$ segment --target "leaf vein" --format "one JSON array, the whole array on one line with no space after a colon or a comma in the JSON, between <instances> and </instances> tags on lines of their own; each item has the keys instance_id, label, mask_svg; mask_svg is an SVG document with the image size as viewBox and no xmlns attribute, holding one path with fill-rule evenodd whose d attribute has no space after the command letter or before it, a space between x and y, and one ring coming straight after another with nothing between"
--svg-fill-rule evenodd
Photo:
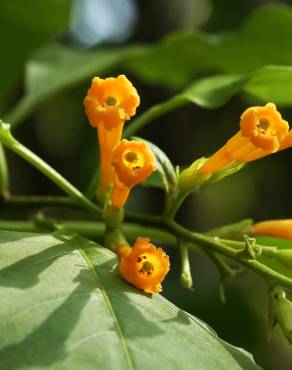
<instances>
[{"instance_id":1,"label":"leaf vein","mask_svg":"<svg viewBox=\"0 0 292 370\"><path fill-rule=\"evenodd\" d=\"M90 260L86 254L82 249L78 249L79 252L87 264L90 271L96 280L99 287L102 293L105 302L110 314L111 314L114 325L120 341L122 350L124 354L128 367L129 370L135 370L132 357L131 356L126 340L124 336L120 325L114 309L112 305L108 294L107 293L100 276L94 267Z\"/></svg>"}]
</instances>

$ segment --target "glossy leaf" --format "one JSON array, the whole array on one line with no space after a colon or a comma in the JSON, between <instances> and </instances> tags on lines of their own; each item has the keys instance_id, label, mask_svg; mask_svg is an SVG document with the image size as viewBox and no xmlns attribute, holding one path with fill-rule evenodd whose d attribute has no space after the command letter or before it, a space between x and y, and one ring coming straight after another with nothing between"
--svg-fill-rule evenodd
<instances>
[{"instance_id":1,"label":"glossy leaf","mask_svg":"<svg viewBox=\"0 0 292 370\"><path fill-rule=\"evenodd\" d=\"M27 370L40 369L68 369L101 370L134 369L145 370L162 368L180 370L193 369L195 363L197 369L235 369L253 370L259 369L249 354L220 340L217 336L207 325L176 307L159 295L149 296L124 283L116 269L117 259L113 253L85 239L62 232L46 235L0 231L0 289L1 301L6 303L0 305L0 348L1 368L8 370L23 368Z\"/></svg>"}]
</instances>

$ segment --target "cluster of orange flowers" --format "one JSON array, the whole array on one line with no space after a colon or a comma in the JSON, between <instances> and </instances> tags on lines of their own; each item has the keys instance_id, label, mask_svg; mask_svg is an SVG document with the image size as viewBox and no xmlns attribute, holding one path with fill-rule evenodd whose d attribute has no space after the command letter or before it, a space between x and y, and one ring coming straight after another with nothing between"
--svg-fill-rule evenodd
<instances>
[{"instance_id":1,"label":"cluster of orange flowers","mask_svg":"<svg viewBox=\"0 0 292 370\"><path fill-rule=\"evenodd\" d=\"M103 196L110 191L112 207L119 209L123 208L128 198L131 188L145 180L155 169L155 157L147 145L143 142L122 140L122 133L125 122L135 115L140 100L136 90L131 83L123 74L115 78L102 79L98 77L93 78L91 86L84 100L85 111L91 125L97 129L100 152L100 192ZM233 136L225 145L209 158L197 169L200 174L207 175L212 174L223 169L230 164L247 163L292 146L292 130L289 131L289 125L281 116L274 104L270 103L263 107L258 106L249 108L242 114L240 122L240 131ZM126 245L118 245L116 251L120 258L120 273L131 284L150 293L161 291L161 283L168 272L170 266L168 257L161 248L157 248L146 238L137 238L133 247ZM254 225L251 231L255 234L263 234L287 238L292 240L292 219L259 223Z\"/></svg>"},{"instance_id":2,"label":"cluster of orange flowers","mask_svg":"<svg viewBox=\"0 0 292 370\"><path fill-rule=\"evenodd\" d=\"M110 78L102 79L98 77L93 78L91 86L84 100L85 111L91 125L97 129L100 151L100 166L101 192L103 193L112 187L111 198L113 206L118 208L122 208L127 200L131 188L137 184L143 182L155 169L155 159L152 153L145 143L134 141L121 140L124 123L136 114L136 109L140 102L140 100L136 90L131 83L123 74L115 78Z\"/></svg>"},{"instance_id":3,"label":"cluster of orange flowers","mask_svg":"<svg viewBox=\"0 0 292 370\"><path fill-rule=\"evenodd\" d=\"M104 195L107 191L111 191L111 200L112 206L119 209L124 207L132 187L144 181L156 168L154 155L144 142L122 140L122 133L125 122L135 115L140 100L136 90L131 83L123 74L115 78L102 79L98 77L93 78L91 86L84 100L85 110L90 124L97 129L100 152L100 192ZM138 238L132 249L129 245L118 246L117 253L121 257L120 268L121 275L131 284L150 293L162 291L161 284L170 267L168 257L161 248L157 248L145 238Z\"/></svg>"}]
</instances>

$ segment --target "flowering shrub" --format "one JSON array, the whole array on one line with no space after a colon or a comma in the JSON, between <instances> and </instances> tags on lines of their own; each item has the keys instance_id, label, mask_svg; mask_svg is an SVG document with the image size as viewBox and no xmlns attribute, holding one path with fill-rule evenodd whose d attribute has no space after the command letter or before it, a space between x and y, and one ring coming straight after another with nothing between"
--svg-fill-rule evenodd
<instances>
[{"instance_id":1,"label":"flowering shrub","mask_svg":"<svg viewBox=\"0 0 292 370\"><path fill-rule=\"evenodd\" d=\"M286 32L292 34L292 11L289 7L271 6L257 10L240 29L226 36L216 36L196 31L178 32L157 43L108 48L101 47L88 51L63 44L66 38L49 44L31 56L26 55L26 90L18 103L10 109L6 109L19 95L15 94L8 61L15 67L14 76L25 69L17 47L15 57L3 58L3 103L0 86L0 107L4 111L0 125L0 299L0 370L28 369L140 370L157 369L260 369L258 363L270 364L260 358L261 351L273 357L273 351L256 350L246 344L247 350L255 350L256 360L247 352L224 341L205 323L181 309L202 296L203 278L194 266L196 260L198 271L202 255L207 257L218 270L218 291L224 308L226 285L232 281L239 296L245 287L237 282L243 271L253 271L246 300L259 316L270 320L268 335L275 341L274 350L292 344L292 243L292 220L288 214L263 217L259 220L246 219L207 230L203 232L186 227L184 223L189 216L182 206L194 192L199 201L207 188L213 196L210 203L216 198L215 186L256 168L254 163L281 163L281 151L291 155L292 140L291 117L291 97L292 75L290 38L285 38ZM224 130L230 128L231 136L223 130L217 137L217 127L196 139L183 131L197 118L192 110L186 118L178 118L177 137L173 139L169 126L163 126L151 142L145 127L156 119L158 125L166 113L170 122L174 111L188 104L196 104L203 110L220 108L236 95L242 96L235 110L232 100L227 107L231 114L225 117L218 109L213 116L224 122ZM59 147L69 148L75 135L78 139L78 155L73 158L66 151L64 168L71 167L75 179L86 182L85 173L90 171L91 179L82 192L50 165L21 142L36 137L54 153ZM6 150L14 152L54 183L65 195L45 195L37 182L30 179L39 195L15 195L26 179L6 154ZM271 187L255 205L260 209L262 200L278 202L279 192L273 190L273 184L282 182L277 176L283 168L279 164L275 175L269 167L260 176ZM168 98L147 108L155 94L147 101L146 84L155 92L160 84L167 90ZM195 147L200 141L201 154L184 164L180 160L191 144ZM45 23L39 30L39 41L59 29L56 22L50 26ZM24 132L13 129L33 115L36 121L35 132L26 126ZM251 288L257 276L264 281L257 292L268 293L264 301ZM140 186L160 189L160 197L144 196ZM236 198L234 208L240 208L240 199L245 190L244 184L235 188ZM243 322L240 303L233 301L236 323ZM228 192L223 197L220 218L228 211ZM216 140L214 154L209 154L208 135ZM170 141L171 160L165 152L162 140ZM61 10L63 1L43 11ZM149 199L160 211L150 213ZM175 305L162 296L176 296ZM19 22L19 27L30 24L29 18ZM78 87L71 97L68 91L73 86ZM80 133L76 122L89 121L90 126L80 122ZM11 17L13 5L4 15ZM13 27L5 33L10 38ZM22 11L26 15L25 6L20 4ZM39 8L40 17L47 18Z\"/></svg>"}]
</instances>

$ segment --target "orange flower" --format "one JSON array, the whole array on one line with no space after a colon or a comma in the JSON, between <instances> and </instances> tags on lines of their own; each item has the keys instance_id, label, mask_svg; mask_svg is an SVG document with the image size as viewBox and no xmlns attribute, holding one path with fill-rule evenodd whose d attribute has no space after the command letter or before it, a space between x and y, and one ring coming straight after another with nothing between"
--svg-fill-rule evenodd
<instances>
[{"instance_id":1,"label":"orange flower","mask_svg":"<svg viewBox=\"0 0 292 370\"><path fill-rule=\"evenodd\" d=\"M278 151L286 148L292 145L292 137L288 134L289 126L288 122L282 119L281 114L277 111L276 107L273 103L269 103L262 107L253 107L249 108L242 114L240 124L240 131L236 134L219 150L207 160L200 170L203 174L213 173L221 169L234 161L244 163L250 162ZM288 136L290 138L287 142Z\"/></svg>"},{"instance_id":2,"label":"orange flower","mask_svg":"<svg viewBox=\"0 0 292 370\"><path fill-rule=\"evenodd\" d=\"M131 188L139 183L143 182L156 168L155 165L155 157L146 144L142 142L134 141L122 140L112 152L112 162L116 175L114 180L114 184L112 192L112 204L119 209L123 207L128 197Z\"/></svg>"},{"instance_id":3,"label":"orange flower","mask_svg":"<svg viewBox=\"0 0 292 370\"><path fill-rule=\"evenodd\" d=\"M285 139L282 142L280 146L280 149L278 150L283 150L288 148L291 147L292 147L292 130L290 130L287 135Z\"/></svg>"},{"instance_id":4,"label":"orange flower","mask_svg":"<svg viewBox=\"0 0 292 370\"><path fill-rule=\"evenodd\" d=\"M111 78L102 79L98 77L93 78L91 86L84 101L85 110L90 123L93 127L97 127L102 124L104 125L107 130L111 130L119 125L120 123L130 119L136 112L136 108L140 102L139 97L136 90L128 79L124 75L120 75L116 78L110 77Z\"/></svg>"},{"instance_id":5,"label":"orange flower","mask_svg":"<svg viewBox=\"0 0 292 370\"><path fill-rule=\"evenodd\" d=\"M120 273L126 281L140 289L141 289L148 293L154 293L162 291L161 283L164 279L170 268L169 258L161 248L158 248L149 242L150 239L138 237L132 249L128 246L123 246L119 249L121 258L120 265Z\"/></svg>"},{"instance_id":6,"label":"orange flower","mask_svg":"<svg viewBox=\"0 0 292 370\"><path fill-rule=\"evenodd\" d=\"M273 220L265 221L257 223L252 226L252 232L255 234L260 235L264 235L277 237L289 240L292 240L292 219L286 219L284 220Z\"/></svg>"},{"instance_id":7,"label":"orange flower","mask_svg":"<svg viewBox=\"0 0 292 370\"><path fill-rule=\"evenodd\" d=\"M136 109L140 102L139 97L136 90L130 82L123 74L115 78L110 78L102 79L98 77L93 78L91 86L84 100L85 111L91 125L97 128L100 148L101 166L101 184L106 188L112 184L114 175L114 171L111 162L111 153L113 149L119 142L121 138L124 122L132 117L136 113Z\"/></svg>"}]
</instances>

